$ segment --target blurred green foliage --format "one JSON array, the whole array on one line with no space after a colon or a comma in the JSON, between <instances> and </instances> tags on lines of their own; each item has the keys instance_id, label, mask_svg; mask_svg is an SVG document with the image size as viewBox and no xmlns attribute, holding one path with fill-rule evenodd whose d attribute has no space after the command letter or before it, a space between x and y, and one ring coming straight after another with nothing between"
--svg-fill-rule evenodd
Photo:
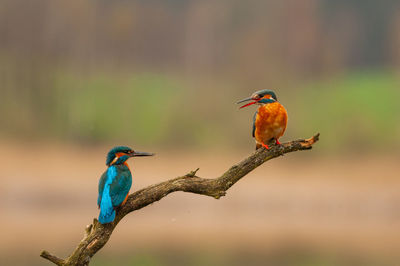
<instances>
[{"instance_id":1,"label":"blurred green foliage","mask_svg":"<svg viewBox=\"0 0 400 266\"><path fill-rule=\"evenodd\" d=\"M233 102L261 88L275 88L279 99L289 111L289 125L283 140L308 136L320 130L322 135L319 147L330 151L348 148L352 150L387 150L390 144L394 149L400 145L398 90L399 81L395 73L400 67L400 1L325 0L321 1L199 1L58 1L44 0L32 6L28 0L4 0L0 6L0 101L0 137L50 139L82 143L110 142L151 144L160 146L208 148L213 147L248 147L255 144L251 138L251 121L254 108L239 112Z\"/></svg>"},{"instance_id":2,"label":"blurred green foliage","mask_svg":"<svg viewBox=\"0 0 400 266\"><path fill-rule=\"evenodd\" d=\"M400 146L400 106L398 100L400 96L400 79L393 73L382 71L363 71L312 83L299 90L301 93L292 104L296 107L296 112L291 114L291 123L296 123L297 134L302 135L310 134L309 129L322 132L324 141L319 144L329 150L338 149L342 146L364 150L386 149L388 145L394 145L393 148Z\"/></svg>"},{"instance_id":3,"label":"blurred green foliage","mask_svg":"<svg viewBox=\"0 0 400 266\"><path fill-rule=\"evenodd\" d=\"M35 136L39 137L88 143L103 142L134 142L146 144L181 147L190 145L207 147L216 146L244 147L252 143L250 133L253 110L239 112L234 102L240 97L247 96L248 92L224 82L204 88L199 88L171 75L155 73L127 74L105 72L88 75L80 75L74 72L58 71L51 80L52 92L47 92L44 100L40 100L37 107L28 104L22 99L7 100L0 106L1 112L12 115L2 117L1 133L20 137ZM319 145L328 151L348 149L369 150L385 149L388 145L400 147L400 131L399 78L393 73L381 70L350 73L317 81L293 84L286 88L277 88L278 97L287 109L289 114L288 130L284 138L308 137L317 132L322 133L323 139Z\"/></svg>"},{"instance_id":4,"label":"blurred green foliage","mask_svg":"<svg viewBox=\"0 0 400 266\"><path fill-rule=\"evenodd\" d=\"M61 137L66 137L65 133L71 137L88 141L99 141L123 139L124 140L132 138L137 139L145 143L154 142L163 142L171 130L170 126L175 112L174 103L179 102L183 87L177 81L167 76L148 74L132 75L121 78L105 74L97 75L84 79L79 79L72 75L60 75L57 80L57 86L59 101L66 101L62 111L67 117L62 126Z\"/></svg>"}]
</instances>

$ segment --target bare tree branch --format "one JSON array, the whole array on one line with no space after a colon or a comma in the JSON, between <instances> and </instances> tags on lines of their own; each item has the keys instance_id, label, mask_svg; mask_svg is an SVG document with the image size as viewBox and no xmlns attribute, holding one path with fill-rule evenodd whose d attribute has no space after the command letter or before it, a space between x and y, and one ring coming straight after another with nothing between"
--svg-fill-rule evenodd
<instances>
[{"instance_id":1,"label":"bare tree branch","mask_svg":"<svg viewBox=\"0 0 400 266\"><path fill-rule=\"evenodd\" d=\"M157 184L145 188L130 194L127 201L122 207L117 210L117 214L114 222L102 225L95 218L92 224L86 226L84 237L70 256L65 259L61 259L53 255L46 251L42 251L40 256L58 265L88 265L92 256L106 244L115 228L121 219L129 213L142 208L159 200L171 193L177 191L189 192L209 196L218 199L226 194L227 190L244 176L265 162L289 152L311 149L313 144L319 139L319 133L311 138L304 140L298 140L285 143L281 145L271 145L269 150L262 148L255 152L247 158L232 167L219 177L212 179L207 179L196 176L197 169L185 175Z\"/></svg>"}]
</instances>

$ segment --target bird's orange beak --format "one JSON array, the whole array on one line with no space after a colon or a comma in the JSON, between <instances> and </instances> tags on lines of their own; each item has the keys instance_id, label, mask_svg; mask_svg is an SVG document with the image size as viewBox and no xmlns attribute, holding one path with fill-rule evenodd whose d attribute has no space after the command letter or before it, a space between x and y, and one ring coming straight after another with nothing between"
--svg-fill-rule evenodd
<instances>
[{"instance_id":1,"label":"bird's orange beak","mask_svg":"<svg viewBox=\"0 0 400 266\"><path fill-rule=\"evenodd\" d=\"M237 104L244 102L253 100L253 102L248 103L240 107L239 109L241 109L248 106L255 104L259 101L259 100L260 99L256 100L251 97L244 99L237 102Z\"/></svg>"}]
</instances>

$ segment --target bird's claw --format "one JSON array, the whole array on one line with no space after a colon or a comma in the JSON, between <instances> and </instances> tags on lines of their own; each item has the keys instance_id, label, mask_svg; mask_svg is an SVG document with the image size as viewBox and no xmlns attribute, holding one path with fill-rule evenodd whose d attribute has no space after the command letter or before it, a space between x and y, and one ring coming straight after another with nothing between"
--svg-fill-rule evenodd
<instances>
[{"instance_id":1,"label":"bird's claw","mask_svg":"<svg viewBox=\"0 0 400 266\"><path fill-rule=\"evenodd\" d=\"M269 150L269 146L267 144L263 143L262 142L262 146L266 149Z\"/></svg>"}]
</instances>

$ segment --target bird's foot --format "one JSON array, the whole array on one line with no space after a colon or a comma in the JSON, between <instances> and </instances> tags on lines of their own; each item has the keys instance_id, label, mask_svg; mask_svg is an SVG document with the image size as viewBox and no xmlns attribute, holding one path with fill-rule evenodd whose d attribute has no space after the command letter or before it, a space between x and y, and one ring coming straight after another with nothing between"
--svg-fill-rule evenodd
<instances>
[{"instance_id":1,"label":"bird's foot","mask_svg":"<svg viewBox=\"0 0 400 266\"><path fill-rule=\"evenodd\" d=\"M281 144L277 138L276 141L276 145L281 145Z\"/></svg>"},{"instance_id":2,"label":"bird's foot","mask_svg":"<svg viewBox=\"0 0 400 266\"><path fill-rule=\"evenodd\" d=\"M269 150L269 146L267 144L263 143L262 142L262 146L268 150Z\"/></svg>"}]
</instances>

